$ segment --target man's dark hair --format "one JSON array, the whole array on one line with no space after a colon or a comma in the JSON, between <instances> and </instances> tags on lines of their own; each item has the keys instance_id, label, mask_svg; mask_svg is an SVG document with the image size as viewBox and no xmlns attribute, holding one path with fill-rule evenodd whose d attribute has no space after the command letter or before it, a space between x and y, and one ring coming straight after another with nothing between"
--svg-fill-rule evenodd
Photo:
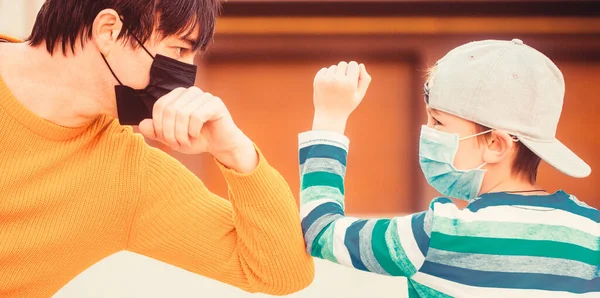
<instances>
[{"instance_id":1,"label":"man's dark hair","mask_svg":"<svg viewBox=\"0 0 600 298\"><path fill-rule=\"evenodd\" d=\"M139 39L142 43L146 42L156 30L164 36L184 34L194 40L194 50L205 50L213 38L216 18L219 12L220 0L46 0L38 14L31 34L27 39L30 45L38 46L45 42L47 51L52 54L60 47L65 56L69 47L73 53L75 49L75 44L79 38L82 46L92 35L92 25L99 12L105 9L114 9L121 17L123 21L123 29L118 37L137 47L136 43L132 42L132 37ZM199 36L188 36L197 29L199 29Z\"/></svg>"}]
</instances>

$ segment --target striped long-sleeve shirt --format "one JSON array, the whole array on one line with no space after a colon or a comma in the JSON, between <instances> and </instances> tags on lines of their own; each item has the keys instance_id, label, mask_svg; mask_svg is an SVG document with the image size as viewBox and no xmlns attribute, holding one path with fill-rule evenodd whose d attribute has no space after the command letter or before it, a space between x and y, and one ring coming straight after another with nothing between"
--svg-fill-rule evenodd
<instances>
[{"instance_id":1,"label":"striped long-sleeve shirt","mask_svg":"<svg viewBox=\"0 0 600 298\"><path fill-rule=\"evenodd\" d=\"M309 131L299 135L299 154L301 181L301 218L307 249L313 256L365 271L386 275L408 277L408 297L600 297L600 212L562 191L547 196L526 196L503 193L485 194L463 209L459 209L449 198L439 198L432 201L427 211L391 219L375 219L365 220L344 216L344 181L349 140L345 136L330 132Z\"/></svg>"}]
</instances>

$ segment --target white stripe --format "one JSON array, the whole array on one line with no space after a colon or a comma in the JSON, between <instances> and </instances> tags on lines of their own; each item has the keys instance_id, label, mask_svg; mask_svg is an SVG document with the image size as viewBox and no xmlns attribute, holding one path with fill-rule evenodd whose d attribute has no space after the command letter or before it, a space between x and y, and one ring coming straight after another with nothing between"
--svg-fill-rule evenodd
<instances>
[{"instance_id":1,"label":"white stripe","mask_svg":"<svg viewBox=\"0 0 600 298\"><path fill-rule=\"evenodd\" d=\"M317 158L309 157L303 165L301 165L300 170L301 175L304 175L315 172L327 172L339 175L344 177L346 173L346 167L340 162L336 159L332 158Z\"/></svg>"},{"instance_id":2,"label":"white stripe","mask_svg":"<svg viewBox=\"0 0 600 298\"><path fill-rule=\"evenodd\" d=\"M419 248L413 233L412 228L412 215L409 215L401 217L396 218L393 220L397 220L397 230L402 248L409 259L417 271L423 265L425 258L421 252Z\"/></svg>"},{"instance_id":3,"label":"white stripe","mask_svg":"<svg viewBox=\"0 0 600 298\"><path fill-rule=\"evenodd\" d=\"M353 267L350 255L344 242L347 228L353 223L360 219L349 217L339 218L335 223L333 237L333 252L340 265L344 265L349 267Z\"/></svg>"},{"instance_id":4,"label":"white stripe","mask_svg":"<svg viewBox=\"0 0 600 298\"><path fill-rule=\"evenodd\" d=\"M600 224L589 219L569 212L557 209L548 211L539 211L510 206L492 206L478 210L477 212L473 212L467 209L459 210L452 204L436 204L434 208L435 216L440 216L452 219L458 219L471 222L475 221L525 223L532 224L541 224L567 227L580 230L594 236L600 236Z\"/></svg>"},{"instance_id":5,"label":"white stripe","mask_svg":"<svg viewBox=\"0 0 600 298\"><path fill-rule=\"evenodd\" d=\"M298 135L299 148L302 148L317 144L327 144L336 146L344 149L348 152L349 144L349 139L345 136L336 132L330 131L317 131L314 130L310 131L304 132Z\"/></svg>"},{"instance_id":6,"label":"white stripe","mask_svg":"<svg viewBox=\"0 0 600 298\"><path fill-rule=\"evenodd\" d=\"M317 207L326 203L334 203L339 205L339 203L333 200L327 199L319 199L321 200L317 200L309 202L305 204L302 204L300 208L300 215L301 219L304 219L311 212Z\"/></svg>"},{"instance_id":7,"label":"white stripe","mask_svg":"<svg viewBox=\"0 0 600 298\"><path fill-rule=\"evenodd\" d=\"M339 189L335 187L327 186L312 186L305 189L300 192L300 198L301 204L305 204L309 202L323 199L327 199L336 201L338 205L342 206L342 210L344 206L344 195L341 194Z\"/></svg>"},{"instance_id":8,"label":"white stripe","mask_svg":"<svg viewBox=\"0 0 600 298\"><path fill-rule=\"evenodd\" d=\"M413 276L412 279L424 285L454 297L481 297L492 298L496 297L501 298L509 297L514 298L530 298L534 297L555 298L577 297L580 298L599 298L599 292L593 293L578 294L567 292L562 292L541 290L525 289L488 288L486 287L477 287L460 284L420 272L419 272Z\"/></svg>"}]
</instances>

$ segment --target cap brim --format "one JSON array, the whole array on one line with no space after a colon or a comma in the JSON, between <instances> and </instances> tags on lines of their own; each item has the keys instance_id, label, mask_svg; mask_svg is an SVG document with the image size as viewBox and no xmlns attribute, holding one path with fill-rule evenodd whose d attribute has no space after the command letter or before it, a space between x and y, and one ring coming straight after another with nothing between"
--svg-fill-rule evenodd
<instances>
[{"instance_id":1,"label":"cap brim","mask_svg":"<svg viewBox=\"0 0 600 298\"><path fill-rule=\"evenodd\" d=\"M544 142L536 141L524 138L519 138L519 140L533 152L543 160L558 170L567 175L577 178L583 178L589 176L591 173L591 167L586 163L567 147L558 140L556 139L549 142Z\"/></svg>"}]
</instances>

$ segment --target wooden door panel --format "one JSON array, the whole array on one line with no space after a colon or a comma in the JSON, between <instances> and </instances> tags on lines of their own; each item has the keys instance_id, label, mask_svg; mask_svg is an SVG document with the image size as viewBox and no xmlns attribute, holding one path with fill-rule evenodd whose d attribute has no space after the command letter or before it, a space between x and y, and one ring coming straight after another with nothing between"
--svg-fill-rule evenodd
<instances>
[{"instance_id":1,"label":"wooden door panel","mask_svg":"<svg viewBox=\"0 0 600 298\"><path fill-rule=\"evenodd\" d=\"M359 60L367 65L373 79L370 90L363 103L351 118L346 132L351 141L347 179L347 208L349 212L373 213L410 211L414 198L414 186L409 178L415 173L411 161L416 156L412 131L411 72L414 67L407 61L399 61L396 57L388 59ZM204 61L201 87L222 98L229 108L238 126L257 143L271 164L280 171L287 180L296 196L299 192L299 172L297 162L297 134L311 128L313 112L312 95L312 84L314 76L319 69L338 62L327 58L304 59L291 56L284 59L212 58ZM217 168L208 156L203 156L201 169L197 174L211 190L222 196L226 195L226 186Z\"/></svg>"},{"instance_id":2,"label":"wooden door panel","mask_svg":"<svg viewBox=\"0 0 600 298\"><path fill-rule=\"evenodd\" d=\"M543 163L540 170L539 183L550 191L561 189L574 194L580 199L595 207L600 208L600 198L597 194L600 190L600 156L598 152L600 145L600 131L597 118L600 114L600 85L598 79L600 75L600 60L590 61L582 61L564 60L556 62L565 77L566 87L565 101L561 118L558 128L557 138L587 162L592 168L592 173L590 177L583 179L572 178L559 172L547 164Z\"/></svg>"}]
</instances>

